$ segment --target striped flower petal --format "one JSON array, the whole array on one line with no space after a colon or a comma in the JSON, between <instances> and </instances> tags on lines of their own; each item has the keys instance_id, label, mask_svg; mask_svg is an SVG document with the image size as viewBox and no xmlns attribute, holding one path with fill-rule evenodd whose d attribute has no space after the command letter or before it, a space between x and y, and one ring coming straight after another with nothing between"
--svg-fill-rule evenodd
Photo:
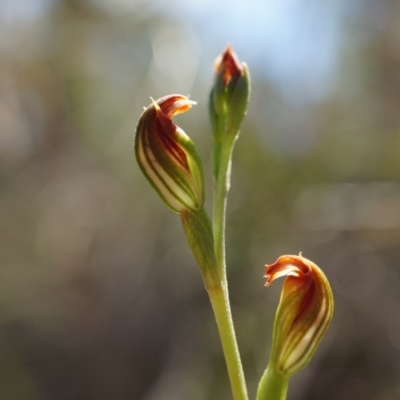
<instances>
[{"instance_id":1,"label":"striped flower petal","mask_svg":"<svg viewBox=\"0 0 400 400\"><path fill-rule=\"evenodd\" d=\"M290 255L281 256L274 264L265 266L266 287L279 277L286 276L283 287L279 304L274 323L273 342L270 360L271 367L280 374L286 376L292 375L305 366L309 361L316 350L332 318L334 305L333 296L328 280L322 271L312 261L300 256Z\"/></svg>"},{"instance_id":2,"label":"striped flower petal","mask_svg":"<svg viewBox=\"0 0 400 400\"><path fill-rule=\"evenodd\" d=\"M186 111L196 103L181 95L169 95L152 102L145 110L141 116L136 130L135 145L135 152L138 163L143 173L167 205L176 212L180 213L184 210L196 210L202 208L204 201L204 182L202 164L193 143L183 130L174 124L171 119L175 115Z\"/></svg>"}]
</instances>

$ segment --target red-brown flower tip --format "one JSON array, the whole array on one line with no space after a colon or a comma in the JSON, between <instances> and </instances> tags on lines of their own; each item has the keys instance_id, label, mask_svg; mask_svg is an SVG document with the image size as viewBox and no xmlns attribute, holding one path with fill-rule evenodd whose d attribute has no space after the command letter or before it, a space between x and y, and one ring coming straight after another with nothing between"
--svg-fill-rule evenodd
<instances>
[{"instance_id":1,"label":"red-brown flower tip","mask_svg":"<svg viewBox=\"0 0 400 400\"><path fill-rule=\"evenodd\" d=\"M215 60L215 72L218 74L222 72L222 79L225 86L228 86L232 79L233 78L237 78L241 76L244 69L232 47L228 45L221 55Z\"/></svg>"},{"instance_id":2,"label":"red-brown flower tip","mask_svg":"<svg viewBox=\"0 0 400 400\"><path fill-rule=\"evenodd\" d=\"M302 277L302 279L313 279L310 275L311 272L310 261L302 257L301 255L297 256L289 256L285 255L280 257L274 264L268 265L265 266L266 270L264 277L267 278L265 285L268 286L276 279L283 276L287 276Z\"/></svg>"},{"instance_id":3,"label":"red-brown flower tip","mask_svg":"<svg viewBox=\"0 0 400 400\"><path fill-rule=\"evenodd\" d=\"M300 255L288 255L282 256L273 264L265 266L266 270L264 277L267 278L266 286L270 285L277 278L286 276L283 286L280 301L275 320L272 351L270 363L277 372L283 375L290 376L306 365L311 358L331 321L334 305L332 292L327 278L317 265Z\"/></svg>"},{"instance_id":4,"label":"red-brown flower tip","mask_svg":"<svg viewBox=\"0 0 400 400\"><path fill-rule=\"evenodd\" d=\"M174 94L175 95L170 95L160 98L156 103L153 99L153 104L158 112L156 113L158 114L161 112L170 119L175 115L185 112L190 109L194 105L196 105L196 102L191 100L186 97L182 95Z\"/></svg>"},{"instance_id":5,"label":"red-brown flower tip","mask_svg":"<svg viewBox=\"0 0 400 400\"><path fill-rule=\"evenodd\" d=\"M135 152L138 163L143 173L161 197L170 208L179 213L187 209L196 210L202 207L204 200L204 187L202 165L193 143L183 130L174 124L171 119L175 115L186 111L197 103L184 96L175 94L164 97L152 102L145 110L141 116L136 130L135 145Z\"/></svg>"}]
</instances>

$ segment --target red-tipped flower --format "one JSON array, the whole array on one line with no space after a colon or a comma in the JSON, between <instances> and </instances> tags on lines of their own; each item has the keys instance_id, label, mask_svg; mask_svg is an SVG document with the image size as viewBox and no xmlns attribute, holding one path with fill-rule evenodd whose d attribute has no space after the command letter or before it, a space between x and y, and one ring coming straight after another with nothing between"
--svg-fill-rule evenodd
<instances>
[{"instance_id":1,"label":"red-tipped flower","mask_svg":"<svg viewBox=\"0 0 400 400\"><path fill-rule=\"evenodd\" d=\"M214 136L214 160L215 174L217 177L219 168L221 147L226 146L231 147L239 132L242 121L246 113L250 95L250 81L249 72L246 64L241 62L231 46L228 46L219 57L215 60L215 80L210 94L209 109Z\"/></svg>"},{"instance_id":2,"label":"red-tipped flower","mask_svg":"<svg viewBox=\"0 0 400 400\"><path fill-rule=\"evenodd\" d=\"M210 103L211 119L214 124L216 119L223 118L227 118L227 122L234 125L238 129L246 111L249 99L250 89L250 85L249 72L246 64L241 62L231 46L228 46L215 61L215 82L211 94Z\"/></svg>"},{"instance_id":3,"label":"red-tipped flower","mask_svg":"<svg viewBox=\"0 0 400 400\"><path fill-rule=\"evenodd\" d=\"M332 292L328 281L323 272L311 261L299 255L289 255L281 256L274 264L265 266L266 287L279 277L286 276L283 287L274 325L273 341L270 359L270 366L278 373L284 376L289 376L295 373L307 364L316 350L332 318L334 304Z\"/></svg>"},{"instance_id":4,"label":"red-tipped flower","mask_svg":"<svg viewBox=\"0 0 400 400\"><path fill-rule=\"evenodd\" d=\"M169 95L152 102L145 110L141 116L136 130L135 145L135 152L138 163L143 173L167 205L173 210L180 213L184 210L190 210L194 211L201 208L204 202L204 188L202 164L193 143L183 130L174 124L171 119L175 115L186 111L196 103L181 95Z\"/></svg>"}]
</instances>

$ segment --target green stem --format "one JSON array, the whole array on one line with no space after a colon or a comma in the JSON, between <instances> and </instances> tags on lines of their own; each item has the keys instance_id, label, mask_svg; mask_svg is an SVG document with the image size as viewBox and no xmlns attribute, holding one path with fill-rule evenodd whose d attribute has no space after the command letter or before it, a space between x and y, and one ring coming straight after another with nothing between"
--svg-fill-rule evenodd
<instances>
[{"instance_id":1,"label":"green stem","mask_svg":"<svg viewBox=\"0 0 400 400\"><path fill-rule=\"evenodd\" d=\"M265 371L263 376L259 384L256 400L286 400L286 398L288 387L288 383L289 379L275 372L275 370L269 367Z\"/></svg>"},{"instance_id":2,"label":"green stem","mask_svg":"<svg viewBox=\"0 0 400 400\"><path fill-rule=\"evenodd\" d=\"M227 198L230 182L231 157L233 148L233 141L225 141L221 146L220 142L213 151L217 152L214 155L215 171L217 171L215 178L213 216L213 232L215 253L218 271L222 281L220 286L209 290L208 291L216 319L224 353L233 394L235 400L248 400L247 389L235 334L230 306L226 275L225 246L225 227Z\"/></svg>"},{"instance_id":3,"label":"green stem","mask_svg":"<svg viewBox=\"0 0 400 400\"><path fill-rule=\"evenodd\" d=\"M225 229L226 213L227 199L230 183L230 179L231 159L233 148L233 143L224 143L219 153L220 158L218 168L218 174L216 178L214 193L213 220L213 231L216 257L219 271L225 273L226 266L225 255Z\"/></svg>"},{"instance_id":4,"label":"green stem","mask_svg":"<svg viewBox=\"0 0 400 400\"><path fill-rule=\"evenodd\" d=\"M247 391L238 348L235 335L229 301L226 276L225 271L218 268L218 264L216 259L210 221L206 213L203 209L195 211L186 210L181 213L181 219L186 238L199 266L204 282L205 287L209 296L215 316L225 358L233 394L235 400L247 400Z\"/></svg>"},{"instance_id":5,"label":"green stem","mask_svg":"<svg viewBox=\"0 0 400 400\"><path fill-rule=\"evenodd\" d=\"M208 287L207 289L215 316L226 362L233 396L234 400L248 400L246 384L235 335L229 300L228 290L226 280L219 285L214 287Z\"/></svg>"}]
</instances>

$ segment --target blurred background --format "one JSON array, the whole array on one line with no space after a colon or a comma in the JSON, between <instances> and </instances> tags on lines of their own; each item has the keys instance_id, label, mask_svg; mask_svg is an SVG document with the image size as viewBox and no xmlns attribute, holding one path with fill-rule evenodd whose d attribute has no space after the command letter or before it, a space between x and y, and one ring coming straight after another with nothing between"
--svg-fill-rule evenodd
<instances>
[{"instance_id":1,"label":"blurred background","mask_svg":"<svg viewBox=\"0 0 400 400\"><path fill-rule=\"evenodd\" d=\"M252 95L249 111L235 150L231 191L228 204L227 259L233 313L251 399L268 359L273 318L282 282L264 288L264 264L273 262L282 254L302 254L320 265L330 280L337 301L333 323L310 365L291 380L288 400L391 400L400 398L400 3L395 0L257 0L169 0L0 0L0 400L229 400L231 395L214 320L197 268L184 240L179 218L162 204L135 164L132 143L137 120L150 99L173 93L188 95L199 104L175 120L194 140L203 159L207 177L208 211L210 207L210 130L206 104L213 77L213 61L229 42L242 60L248 63L252 77Z\"/></svg>"}]
</instances>

